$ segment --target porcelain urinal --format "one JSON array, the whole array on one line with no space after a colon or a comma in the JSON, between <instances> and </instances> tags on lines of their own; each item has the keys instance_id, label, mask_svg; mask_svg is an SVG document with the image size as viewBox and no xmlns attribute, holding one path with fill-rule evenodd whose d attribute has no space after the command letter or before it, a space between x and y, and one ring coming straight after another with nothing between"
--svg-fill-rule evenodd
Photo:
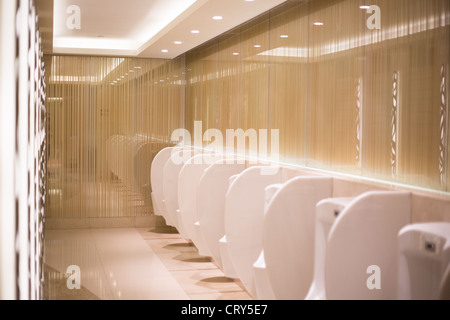
<instances>
[{"instance_id":1,"label":"porcelain urinal","mask_svg":"<svg viewBox=\"0 0 450 320\"><path fill-rule=\"evenodd\" d=\"M152 201L155 215L161 216L165 217L165 210L163 190L163 174L164 168L174 148L165 148L158 153L155 157L151 165L151 173Z\"/></svg>"},{"instance_id":2,"label":"porcelain urinal","mask_svg":"<svg viewBox=\"0 0 450 320\"><path fill-rule=\"evenodd\" d=\"M183 149L179 150L174 150L165 165L163 171L163 187L164 203L166 211L166 217L167 215L166 224L176 227L182 238L189 239L188 235L182 224L178 223L178 212L179 208L178 197L178 182L179 174L186 162L193 157L195 151L191 149Z\"/></svg>"},{"instance_id":3,"label":"porcelain urinal","mask_svg":"<svg viewBox=\"0 0 450 320\"><path fill-rule=\"evenodd\" d=\"M398 263L397 236L400 230L411 221L411 194L406 192L386 192L369 192L358 197L345 208L338 216L330 231L326 250L325 269L325 280L326 298L332 300L360 300L389 300L397 298L397 277Z\"/></svg>"},{"instance_id":4,"label":"porcelain urinal","mask_svg":"<svg viewBox=\"0 0 450 320\"><path fill-rule=\"evenodd\" d=\"M313 279L315 219L316 213L316 203L332 196L333 179L329 177L304 177L293 178L282 186L271 200L264 219L263 240L264 255L268 276L272 290L276 299L289 300L296 300L305 299Z\"/></svg>"},{"instance_id":5,"label":"porcelain urinal","mask_svg":"<svg viewBox=\"0 0 450 320\"><path fill-rule=\"evenodd\" d=\"M282 168L272 171L272 174L265 174L266 167L258 167L249 168L242 172L232 184L227 194L225 206L225 231L228 249L232 263L239 278L252 296L256 298L256 291L253 266L262 251L265 189L268 185L282 183Z\"/></svg>"},{"instance_id":6,"label":"porcelain urinal","mask_svg":"<svg viewBox=\"0 0 450 320\"><path fill-rule=\"evenodd\" d=\"M340 214L355 198L331 198L320 201L316 206L315 228L314 257L314 271L313 280L305 300L322 300L326 299L325 292L325 262L327 242L330 231L335 221Z\"/></svg>"},{"instance_id":7,"label":"porcelain urinal","mask_svg":"<svg viewBox=\"0 0 450 320\"><path fill-rule=\"evenodd\" d=\"M195 225L198 220L197 205L198 186L201 178L206 169L211 165L218 160L220 156L206 155L203 154L195 156L186 162L179 175L178 186L179 214L179 223L182 224L189 240L190 238L202 256L211 256L208 249L203 240L197 233Z\"/></svg>"},{"instance_id":8,"label":"porcelain urinal","mask_svg":"<svg viewBox=\"0 0 450 320\"><path fill-rule=\"evenodd\" d=\"M448 300L450 296L450 223L421 223L407 226L401 230L398 237L399 259L398 290L398 298L402 300L432 300L443 299Z\"/></svg>"},{"instance_id":9,"label":"porcelain urinal","mask_svg":"<svg viewBox=\"0 0 450 320\"><path fill-rule=\"evenodd\" d=\"M197 211L199 220L200 234L211 256L219 268L223 269L222 260L220 252L219 241L225 234L224 220L225 202L226 194L230 185L230 178L244 171L246 167L245 164L240 164L236 162L229 165L225 159L216 162L205 170L199 182L197 194Z\"/></svg>"}]
</instances>

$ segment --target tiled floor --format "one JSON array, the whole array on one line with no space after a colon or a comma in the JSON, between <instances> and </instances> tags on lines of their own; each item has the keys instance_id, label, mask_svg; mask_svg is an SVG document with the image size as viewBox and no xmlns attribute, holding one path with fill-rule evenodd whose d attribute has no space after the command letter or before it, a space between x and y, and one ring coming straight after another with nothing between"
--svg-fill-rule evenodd
<instances>
[{"instance_id":1,"label":"tiled floor","mask_svg":"<svg viewBox=\"0 0 450 320\"><path fill-rule=\"evenodd\" d=\"M44 287L44 297L49 300L92 299L188 300L247 300L251 299L239 281L227 278L210 259L199 255L195 246L182 238L169 226L156 229L145 228L139 229L75 230L65 231L50 230L46 232L45 251L46 277ZM80 266L82 289L78 290L68 290L66 284L68 277L67 268L72 265Z\"/></svg>"}]
</instances>

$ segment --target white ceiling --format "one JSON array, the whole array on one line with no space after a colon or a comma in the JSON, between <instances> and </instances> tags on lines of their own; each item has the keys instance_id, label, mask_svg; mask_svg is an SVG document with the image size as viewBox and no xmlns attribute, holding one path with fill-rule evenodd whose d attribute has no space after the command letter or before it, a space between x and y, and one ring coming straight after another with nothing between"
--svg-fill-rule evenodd
<instances>
[{"instance_id":1,"label":"white ceiling","mask_svg":"<svg viewBox=\"0 0 450 320\"><path fill-rule=\"evenodd\" d=\"M55 0L53 14L53 54L65 54L127 56L149 58L164 58L171 59L243 23L257 16L286 1L287 0L256 0L252 1L244 0ZM81 26L79 30L71 30L67 27L66 22L70 15L65 12L70 5L76 5L80 7ZM213 20L213 16L222 16L223 20ZM199 34L193 34L190 30L198 30ZM178 40L183 44L174 44Z\"/></svg>"}]
</instances>

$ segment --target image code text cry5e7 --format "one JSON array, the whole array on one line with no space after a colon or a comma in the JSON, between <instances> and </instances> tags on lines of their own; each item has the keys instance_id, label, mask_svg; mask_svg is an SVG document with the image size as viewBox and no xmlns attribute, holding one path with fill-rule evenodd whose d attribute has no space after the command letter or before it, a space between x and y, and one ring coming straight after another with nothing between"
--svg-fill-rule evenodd
<instances>
[{"instance_id":1,"label":"image code text cry5e7","mask_svg":"<svg viewBox=\"0 0 450 320\"><path fill-rule=\"evenodd\" d=\"M202 315L207 316L211 318L215 315L221 314L232 315L265 315L267 311L268 305L243 305L233 304L227 305L222 308L220 307L209 306L207 307L189 305L182 308L181 313L183 315Z\"/></svg>"}]
</instances>

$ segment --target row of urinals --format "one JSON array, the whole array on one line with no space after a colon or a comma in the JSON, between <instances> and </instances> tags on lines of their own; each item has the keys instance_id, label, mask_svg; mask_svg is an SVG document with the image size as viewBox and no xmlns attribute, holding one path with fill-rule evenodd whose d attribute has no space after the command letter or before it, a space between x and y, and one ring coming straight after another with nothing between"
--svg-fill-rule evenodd
<instances>
[{"instance_id":1,"label":"row of urinals","mask_svg":"<svg viewBox=\"0 0 450 320\"><path fill-rule=\"evenodd\" d=\"M370 192L351 198L333 198L333 178L296 171L295 176L287 168L279 168L267 175L267 166L248 167L243 159L183 148L165 148L154 158L151 170L152 197L155 213L164 217L167 224L176 227L182 237L193 242L201 255L211 257L227 277L240 279L247 290L254 298L263 300L276 299L445 299L450 297L450 223L411 224L411 194L407 192L382 191Z\"/></svg>"},{"instance_id":2,"label":"row of urinals","mask_svg":"<svg viewBox=\"0 0 450 320\"><path fill-rule=\"evenodd\" d=\"M113 135L106 140L106 160L109 170L131 190L138 193L142 192L142 188L150 184L150 168L148 165L148 159L153 159L159 151L165 144L155 141L149 138L138 136L131 136Z\"/></svg>"}]
</instances>

